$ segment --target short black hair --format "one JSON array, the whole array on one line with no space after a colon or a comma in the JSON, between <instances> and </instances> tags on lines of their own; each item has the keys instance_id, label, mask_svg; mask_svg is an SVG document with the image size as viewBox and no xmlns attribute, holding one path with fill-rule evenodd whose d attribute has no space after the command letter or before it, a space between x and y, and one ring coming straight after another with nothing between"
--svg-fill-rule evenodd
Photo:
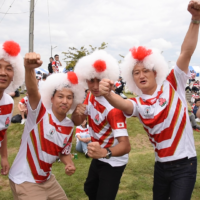
<instances>
[{"instance_id":1,"label":"short black hair","mask_svg":"<svg viewBox=\"0 0 200 200\"><path fill-rule=\"evenodd\" d=\"M196 99L195 100L195 105L199 100L200 102L200 98Z\"/></svg>"},{"instance_id":2,"label":"short black hair","mask_svg":"<svg viewBox=\"0 0 200 200\"><path fill-rule=\"evenodd\" d=\"M42 77L42 79L46 79L47 78L47 74L44 73Z\"/></svg>"},{"instance_id":3,"label":"short black hair","mask_svg":"<svg viewBox=\"0 0 200 200\"><path fill-rule=\"evenodd\" d=\"M51 57L48 59L52 59L55 60L53 59L55 58Z\"/></svg>"},{"instance_id":4,"label":"short black hair","mask_svg":"<svg viewBox=\"0 0 200 200\"><path fill-rule=\"evenodd\" d=\"M57 56L58 56L60 55L56 54L55 53L54 58Z\"/></svg>"}]
</instances>

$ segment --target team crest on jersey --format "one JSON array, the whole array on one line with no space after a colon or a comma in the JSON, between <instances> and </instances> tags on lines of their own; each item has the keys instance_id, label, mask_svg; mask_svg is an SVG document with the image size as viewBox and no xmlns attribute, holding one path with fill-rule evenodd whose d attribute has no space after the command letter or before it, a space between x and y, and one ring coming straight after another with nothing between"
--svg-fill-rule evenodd
<instances>
[{"instance_id":1,"label":"team crest on jersey","mask_svg":"<svg viewBox=\"0 0 200 200\"><path fill-rule=\"evenodd\" d=\"M97 124L99 121L99 115L98 113L95 117L95 119L94 119Z\"/></svg>"},{"instance_id":2,"label":"team crest on jersey","mask_svg":"<svg viewBox=\"0 0 200 200\"><path fill-rule=\"evenodd\" d=\"M159 100L159 104L162 108L165 104L166 106L167 101L165 100L167 99L161 98Z\"/></svg>"},{"instance_id":3,"label":"team crest on jersey","mask_svg":"<svg viewBox=\"0 0 200 200\"><path fill-rule=\"evenodd\" d=\"M146 107L144 110L144 115L149 116L150 115L151 107Z\"/></svg>"},{"instance_id":4,"label":"team crest on jersey","mask_svg":"<svg viewBox=\"0 0 200 200\"><path fill-rule=\"evenodd\" d=\"M63 145L64 146L66 146L68 142L68 138L67 136L64 140Z\"/></svg>"},{"instance_id":5,"label":"team crest on jersey","mask_svg":"<svg viewBox=\"0 0 200 200\"><path fill-rule=\"evenodd\" d=\"M8 127L10 122L10 120L8 116L5 122L5 127Z\"/></svg>"}]
</instances>

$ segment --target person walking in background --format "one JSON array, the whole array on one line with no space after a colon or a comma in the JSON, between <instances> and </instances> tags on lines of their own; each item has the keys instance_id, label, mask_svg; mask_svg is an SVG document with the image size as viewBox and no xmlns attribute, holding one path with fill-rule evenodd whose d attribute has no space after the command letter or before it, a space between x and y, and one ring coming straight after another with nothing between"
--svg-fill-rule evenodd
<instances>
[{"instance_id":1,"label":"person walking in background","mask_svg":"<svg viewBox=\"0 0 200 200\"><path fill-rule=\"evenodd\" d=\"M50 63L48 64L48 68L49 74L52 74L53 73L52 62L54 61L53 57L50 57L49 59Z\"/></svg>"},{"instance_id":2,"label":"person walking in background","mask_svg":"<svg viewBox=\"0 0 200 200\"><path fill-rule=\"evenodd\" d=\"M20 45L13 41L7 41L0 45L0 101L0 155L1 171L0 173L3 175L7 175L9 171L9 167L7 149L7 136L6 132L11 120L14 104L13 100L10 95L9 95L5 92L11 92L16 90L24 81L24 73L23 60L21 55L20 54Z\"/></svg>"},{"instance_id":3,"label":"person walking in background","mask_svg":"<svg viewBox=\"0 0 200 200\"><path fill-rule=\"evenodd\" d=\"M59 67L63 65L62 64L59 59L59 55L57 53L54 57L55 60L52 62L52 65L53 73L59 73Z\"/></svg>"},{"instance_id":4,"label":"person walking in background","mask_svg":"<svg viewBox=\"0 0 200 200\"><path fill-rule=\"evenodd\" d=\"M88 158L87 151L88 151L87 146L90 141L91 143L91 138L89 134L89 126L87 124L87 119L85 119L81 125L76 127L76 133L75 135L77 139L76 144L76 149L79 153L80 152L84 153L87 158Z\"/></svg>"}]
</instances>

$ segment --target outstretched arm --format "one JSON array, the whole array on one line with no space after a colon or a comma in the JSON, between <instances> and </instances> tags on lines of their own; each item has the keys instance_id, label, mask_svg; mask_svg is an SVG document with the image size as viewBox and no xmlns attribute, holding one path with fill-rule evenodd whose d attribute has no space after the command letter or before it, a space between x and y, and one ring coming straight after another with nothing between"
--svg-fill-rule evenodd
<instances>
[{"instance_id":1,"label":"outstretched arm","mask_svg":"<svg viewBox=\"0 0 200 200\"><path fill-rule=\"evenodd\" d=\"M193 54L197 44L199 31L200 10L200 2L196 0L193 0L192 2L191 0L188 6L188 10L191 14L192 16L192 20L190 24L189 29L186 35L182 45L181 48L181 52L179 57L177 61L177 65L180 69L186 73L188 73L188 68L190 60Z\"/></svg>"},{"instance_id":2,"label":"outstretched arm","mask_svg":"<svg viewBox=\"0 0 200 200\"><path fill-rule=\"evenodd\" d=\"M133 103L132 105L131 101L123 99L122 97L118 95L111 91L114 83L108 79L102 79L100 82L99 86L99 90L101 94L102 95L103 95L112 106L122 111L128 115L131 115L133 112Z\"/></svg>"},{"instance_id":3,"label":"outstretched arm","mask_svg":"<svg viewBox=\"0 0 200 200\"><path fill-rule=\"evenodd\" d=\"M30 105L33 110L35 110L37 107L41 97L39 92L38 89L36 77L35 70L33 69L37 68L41 66L43 62L40 59L40 55L33 52L34 53L28 53L26 54L24 59L25 73L25 80L28 96Z\"/></svg>"}]
</instances>

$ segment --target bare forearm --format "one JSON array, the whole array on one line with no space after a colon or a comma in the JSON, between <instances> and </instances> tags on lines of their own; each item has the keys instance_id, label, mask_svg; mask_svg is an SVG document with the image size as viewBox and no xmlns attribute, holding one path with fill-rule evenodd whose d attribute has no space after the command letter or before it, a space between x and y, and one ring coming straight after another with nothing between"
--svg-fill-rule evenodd
<instances>
[{"instance_id":1,"label":"bare forearm","mask_svg":"<svg viewBox=\"0 0 200 200\"><path fill-rule=\"evenodd\" d=\"M7 150L7 133L4 135L4 139L1 144L1 157L3 158L7 158L8 157Z\"/></svg>"},{"instance_id":2,"label":"bare forearm","mask_svg":"<svg viewBox=\"0 0 200 200\"><path fill-rule=\"evenodd\" d=\"M74 164L71 158L71 154L66 155L60 154L59 156L62 163L66 165L69 164L75 165Z\"/></svg>"},{"instance_id":3,"label":"bare forearm","mask_svg":"<svg viewBox=\"0 0 200 200\"><path fill-rule=\"evenodd\" d=\"M194 52L195 49L197 44L199 31L199 24L190 23L189 29L186 35L183 43L181 49L181 53L183 53L188 56L191 57Z\"/></svg>"},{"instance_id":4,"label":"bare forearm","mask_svg":"<svg viewBox=\"0 0 200 200\"><path fill-rule=\"evenodd\" d=\"M25 72L25 81L28 94L29 95L36 95L38 92L38 88L37 84L36 75L34 69L26 69Z\"/></svg>"},{"instance_id":5,"label":"bare forearm","mask_svg":"<svg viewBox=\"0 0 200 200\"><path fill-rule=\"evenodd\" d=\"M105 96L105 97L110 104L114 107L118 109L123 111L124 113L128 114L132 114L133 112L133 104L128 100L123 99L123 98L116 94L112 92L110 92L110 95Z\"/></svg>"}]
</instances>

